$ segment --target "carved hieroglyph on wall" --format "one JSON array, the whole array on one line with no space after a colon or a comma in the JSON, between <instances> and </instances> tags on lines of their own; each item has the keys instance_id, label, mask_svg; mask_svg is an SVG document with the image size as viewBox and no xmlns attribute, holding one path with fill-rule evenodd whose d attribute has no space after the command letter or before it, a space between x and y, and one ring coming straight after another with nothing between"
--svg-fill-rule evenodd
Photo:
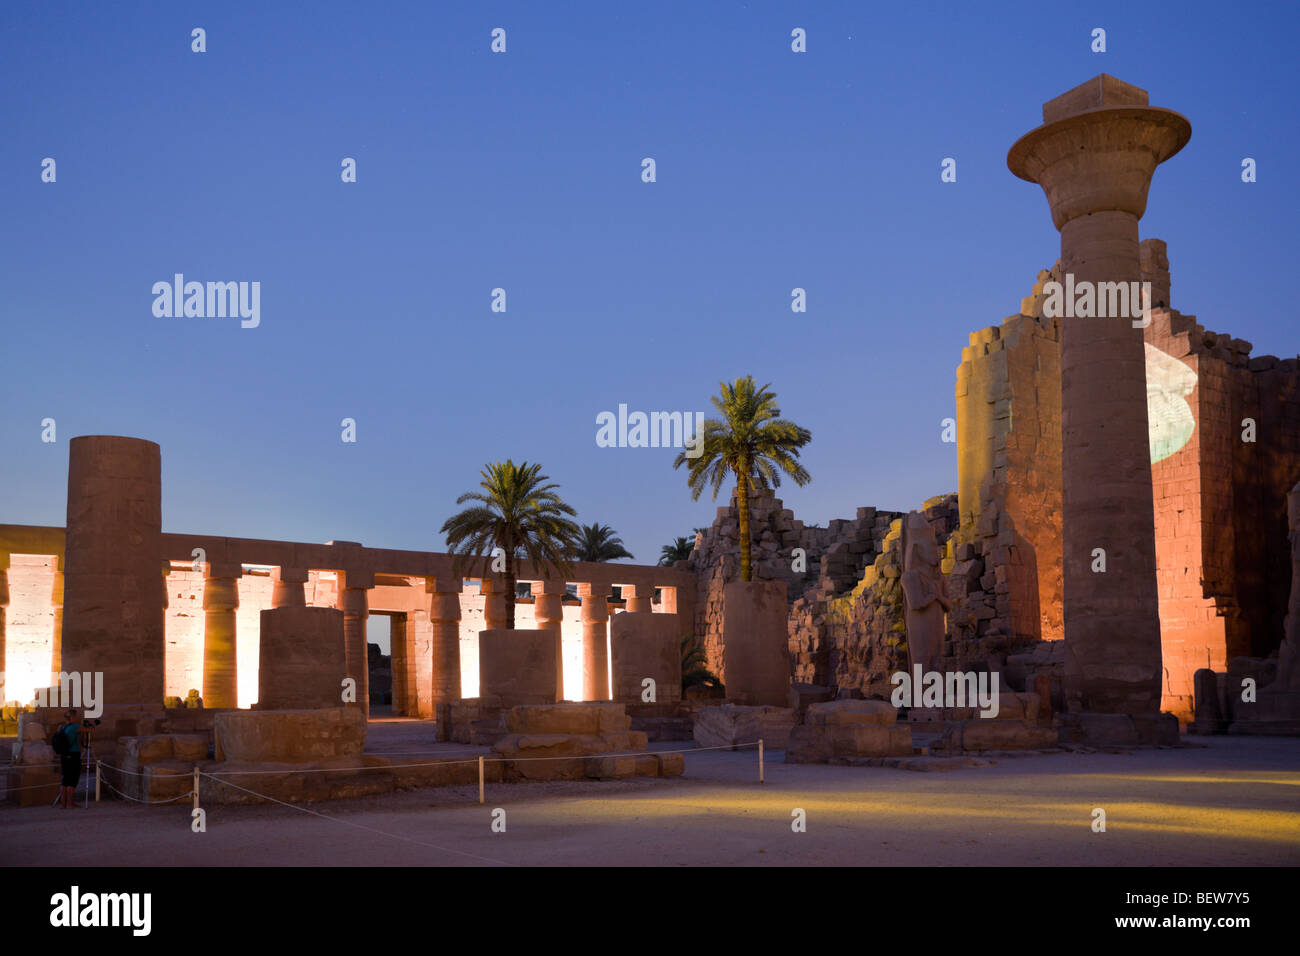
<instances>
[{"instance_id":1,"label":"carved hieroglyph on wall","mask_svg":"<svg viewBox=\"0 0 1300 956\"><path fill-rule=\"evenodd\" d=\"M1173 455L1189 441L1195 429L1195 418L1186 398L1196 388L1197 374L1184 363L1148 343L1145 347L1150 457L1153 464Z\"/></svg>"}]
</instances>

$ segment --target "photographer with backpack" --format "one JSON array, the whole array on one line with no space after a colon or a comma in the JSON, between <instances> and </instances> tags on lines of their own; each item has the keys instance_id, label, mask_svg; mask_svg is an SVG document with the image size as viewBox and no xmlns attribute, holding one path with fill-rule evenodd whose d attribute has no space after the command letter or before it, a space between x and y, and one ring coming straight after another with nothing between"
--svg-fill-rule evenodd
<instances>
[{"instance_id":1,"label":"photographer with backpack","mask_svg":"<svg viewBox=\"0 0 1300 956\"><path fill-rule=\"evenodd\" d=\"M73 796L78 783L81 771L81 734L84 730L98 725L101 721L93 719L81 722L75 709L68 709L65 713L65 720L51 736L51 745L61 762L61 784L59 793L63 809L71 808Z\"/></svg>"}]
</instances>

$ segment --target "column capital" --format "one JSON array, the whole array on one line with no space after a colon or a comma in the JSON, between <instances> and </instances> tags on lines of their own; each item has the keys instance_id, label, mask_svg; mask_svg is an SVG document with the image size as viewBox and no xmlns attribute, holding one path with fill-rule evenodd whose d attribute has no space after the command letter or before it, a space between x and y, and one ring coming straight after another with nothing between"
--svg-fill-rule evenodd
<instances>
[{"instance_id":1,"label":"column capital","mask_svg":"<svg viewBox=\"0 0 1300 956\"><path fill-rule=\"evenodd\" d=\"M370 589L375 586L374 572L367 570L338 570L339 590Z\"/></svg>"},{"instance_id":2,"label":"column capital","mask_svg":"<svg viewBox=\"0 0 1300 956\"><path fill-rule=\"evenodd\" d=\"M567 584L562 580L552 580L554 579L537 582L530 582L531 593L535 596L544 595L563 595L567 593Z\"/></svg>"},{"instance_id":3,"label":"column capital","mask_svg":"<svg viewBox=\"0 0 1300 956\"><path fill-rule=\"evenodd\" d=\"M237 578L230 576L214 576L205 578L205 585L203 595L203 610L208 611L230 611L238 608L239 602Z\"/></svg>"},{"instance_id":4,"label":"column capital","mask_svg":"<svg viewBox=\"0 0 1300 956\"><path fill-rule=\"evenodd\" d=\"M459 595L463 590L463 580L455 576L441 576L437 577L427 577L423 578L425 594L454 594Z\"/></svg>"},{"instance_id":5,"label":"column capital","mask_svg":"<svg viewBox=\"0 0 1300 956\"><path fill-rule=\"evenodd\" d=\"M237 579L243 576L242 565L234 562L209 562L201 564L205 579Z\"/></svg>"},{"instance_id":6,"label":"column capital","mask_svg":"<svg viewBox=\"0 0 1300 956\"><path fill-rule=\"evenodd\" d=\"M289 584L306 584L309 578L309 569L277 566L272 569L271 575L273 582Z\"/></svg>"},{"instance_id":7,"label":"column capital","mask_svg":"<svg viewBox=\"0 0 1300 956\"><path fill-rule=\"evenodd\" d=\"M1173 110L1149 107L1146 91L1103 73L1043 105L1044 124L1021 137L1011 148L1006 161L1012 174L1044 188L1057 230L1075 218L1101 211L1123 211L1140 219L1146 209L1149 186L1157 165L1174 156L1191 138L1191 123Z\"/></svg>"}]
</instances>

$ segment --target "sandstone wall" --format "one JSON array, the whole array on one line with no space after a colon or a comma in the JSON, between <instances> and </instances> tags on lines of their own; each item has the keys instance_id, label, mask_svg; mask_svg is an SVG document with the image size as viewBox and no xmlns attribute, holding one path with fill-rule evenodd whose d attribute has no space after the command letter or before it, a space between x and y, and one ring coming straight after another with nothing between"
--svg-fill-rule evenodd
<instances>
[{"instance_id":1,"label":"sandstone wall","mask_svg":"<svg viewBox=\"0 0 1300 956\"><path fill-rule=\"evenodd\" d=\"M879 511L873 507L859 508L854 519L832 519L826 528L807 527L771 493L751 495L751 533L755 581L781 581L787 584L787 598L793 607L807 592L814 605L852 588L879 553L890 524L902 513ZM724 587L739 578L739 536L738 511L734 496L727 507L719 508L713 526L697 535L696 546L687 566L696 573L695 633L705 650L710 670L721 676L725 668L725 651L722 639ZM816 631L807 631L798 651L793 645L795 674L826 674L828 647ZM794 571L794 548L804 549L806 564L802 571ZM792 617L791 638L799 626Z\"/></svg>"},{"instance_id":2,"label":"sandstone wall","mask_svg":"<svg viewBox=\"0 0 1300 956\"><path fill-rule=\"evenodd\" d=\"M1157 563L1164 666L1163 709L1191 719L1194 671L1202 667L1224 670L1235 656L1267 657L1280 643L1289 575L1285 496L1300 474L1300 377L1297 360L1250 356L1251 343L1211 332L1170 307L1170 280L1166 244L1151 238L1141 243L1143 279L1153 285L1151 323L1145 331ZM955 652L1013 650L1032 641L1061 639L1060 410L1059 321L1042 317L1044 283L1062 278L1059 264L1040 275L1020 314L972 335L956 377L961 527L951 538L945 568L955 606L948 622ZM1242 442L1243 420L1256 422L1256 442Z\"/></svg>"}]
</instances>

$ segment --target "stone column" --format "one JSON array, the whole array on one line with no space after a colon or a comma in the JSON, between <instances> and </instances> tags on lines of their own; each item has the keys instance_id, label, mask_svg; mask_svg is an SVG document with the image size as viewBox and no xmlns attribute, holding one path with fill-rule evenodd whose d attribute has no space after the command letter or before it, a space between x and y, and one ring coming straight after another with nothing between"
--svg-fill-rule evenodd
<instances>
[{"instance_id":1,"label":"stone column","mask_svg":"<svg viewBox=\"0 0 1300 956\"><path fill-rule=\"evenodd\" d=\"M237 663L237 634L238 582L243 572L239 563L206 563L204 567L204 587L203 606L205 617L202 696L205 708L233 708L238 706Z\"/></svg>"},{"instance_id":2,"label":"stone column","mask_svg":"<svg viewBox=\"0 0 1300 956\"><path fill-rule=\"evenodd\" d=\"M506 619L503 585L485 577L480 581L480 592L484 599L484 630L505 629Z\"/></svg>"},{"instance_id":3,"label":"stone column","mask_svg":"<svg viewBox=\"0 0 1300 956\"><path fill-rule=\"evenodd\" d=\"M390 658L392 701L392 713L396 716L408 716L408 665L409 617L407 613L390 614Z\"/></svg>"},{"instance_id":4,"label":"stone column","mask_svg":"<svg viewBox=\"0 0 1300 956\"><path fill-rule=\"evenodd\" d=\"M1158 713L1161 697L1161 657L1143 333L1131 314L1102 318L1077 316L1061 317L1062 514L1065 663L1065 694L1070 711L1135 714ZM1138 221L1145 211L1149 185L1156 166L1179 151L1190 137L1190 123L1176 112L1148 107L1147 92L1103 74L1043 105L1044 125L1023 136L1010 150L1007 163L1013 173L1044 188L1060 239L1065 298L1089 287L1100 293L1103 284L1141 281ZM1104 552L1105 571L1093 571L1098 549Z\"/></svg>"},{"instance_id":5,"label":"stone column","mask_svg":"<svg viewBox=\"0 0 1300 956\"><path fill-rule=\"evenodd\" d=\"M677 587L664 587L660 588L661 594L661 609L663 613L672 614L678 614L677 601Z\"/></svg>"},{"instance_id":6,"label":"stone column","mask_svg":"<svg viewBox=\"0 0 1300 956\"><path fill-rule=\"evenodd\" d=\"M426 719L435 717L435 707L432 696L433 671L432 629L428 611L420 609L407 613L407 632L410 645L410 667L415 688L414 705L411 709L411 715Z\"/></svg>"},{"instance_id":7,"label":"stone column","mask_svg":"<svg viewBox=\"0 0 1300 956\"><path fill-rule=\"evenodd\" d=\"M609 699L608 632L609 608L606 594L607 586L595 586L581 582L576 588L581 601L581 615L583 638L583 701L603 701Z\"/></svg>"},{"instance_id":8,"label":"stone column","mask_svg":"<svg viewBox=\"0 0 1300 956\"><path fill-rule=\"evenodd\" d=\"M162 710L165 658L163 585L158 576L161 557L160 448L153 442L114 436L82 436L71 439L69 451L62 670L103 673L103 695L107 707L128 706Z\"/></svg>"},{"instance_id":9,"label":"stone column","mask_svg":"<svg viewBox=\"0 0 1300 956\"><path fill-rule=\"evenodd\" d=\"M356 682L357 704L365 714L369 715L369 689L367 623L369 614L368 601L368 589L374 586L374 572L339 571L338 607L344 614L344 636L346 655L347 675Z\"/></svg>"},{"instance_id":10,"label":"stone column","mask_svg":"<svg viewBox=\"0 0 1300 956\"><path fill-rule=\"evenodd\" d=\"M544 581L531 583L531 590L534 597L534 609L535 627L539 630L549 630L554 632L556 663L556 701L565 701L563 670L562 640L563 598L566 592L565 581Z\"/></svg>"},{"instance_id":11,"label":"stone column","mask_svg":"<svg viewBox=\"0 0 1300 956\"><path fill-rule=\"evenodd\" d=\"M62 635L65 582L61 559L56 558L51 595L51 604L53 612L51 668L51 673L56 674L62 672ZM0 670L3 670L3 639L0 635ZM0 623L0 631L4 627Z\"/></svg>"},{"instance_id":12,"label":"stone column","mask_svg":"<svg viewBox=\"0 0 1300 956\"><path fill-rule=\"evenodd\" d=\"M449 578L426 578L426 589L430 597L431 647L432 659L431 698L433 704L456 702L462 699L460 650L459 634L461 615L460 596L463 584L459 577Z\"/></svg>"},{"instance_id":13,"label":"stone column","mask_svg":"<svg viewBox=\"0 0 1300 956\"><path fill-rule=\"evenodd\" d=\"M306 607L304 588L309 576L307 569L277 567L272 570L273 589L272 598L272 609L284 607Z\"/></svg>"},{"instance_id":14,"label":"stone column","mask_svg":"<svg viewBox=\"0 0 1300 956\"><path fill-rule=\"evenodd\" d=\"M621 594L626 603L625 610L631 613L638 612L648 612L652 611L653 586L647 585L621 585Z\"/></svg>"}]
</instances>

